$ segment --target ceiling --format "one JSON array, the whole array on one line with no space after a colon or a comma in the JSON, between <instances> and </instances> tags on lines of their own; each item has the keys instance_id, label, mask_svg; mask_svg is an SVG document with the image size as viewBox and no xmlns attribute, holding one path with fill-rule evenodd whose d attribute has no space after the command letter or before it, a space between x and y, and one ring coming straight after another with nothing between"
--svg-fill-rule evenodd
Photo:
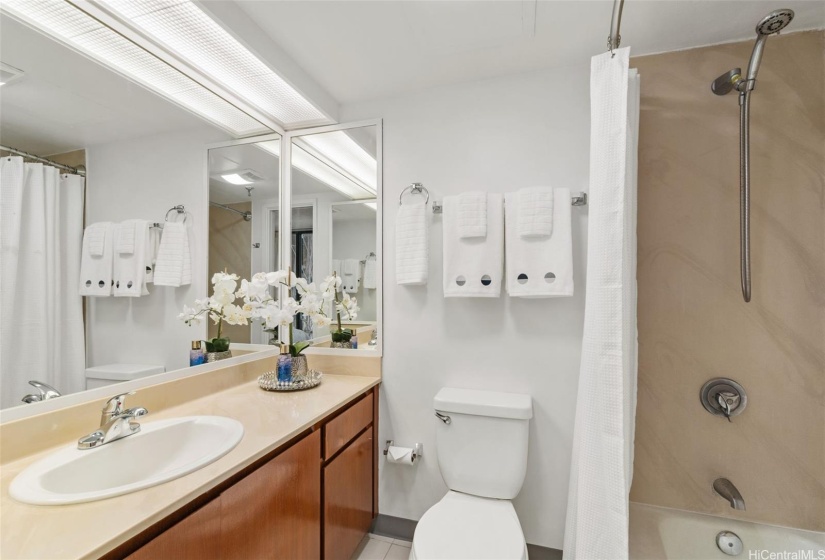
<instances>
[{"instance_id":1,"label":"ceiling","mask_svg":"<svg viewBox=\"0 0 825 560\"><path fill-rule=\"evenodd\" d=\"M53 40L2 13L0 17L0 61L26 72L24 77L0 88L0 142L44 157L106 142L201 127L211 127L201 119Z\"/></svg>"},{"instance_id":2,"label":"ceiling","mask_svg":"<svg viewBox=\"0 0 825 560\"><path fill-rule=\"evenodd\" d=\"M237 1L237 6L340 103L346 104L403 94L432 87L573 64L587 64L590 56L605 51L612 11L612 1L600 0L557 1L553 0L393 1L328 1L272 0L268 1ZM623 46L630 46L633 56L753 38L756 22L773 9L791 7L797 14L790 31L825 27L825 2L808 0L662 0L654 1L626 0L622 24Z\"/></svg>"}]
</instances>

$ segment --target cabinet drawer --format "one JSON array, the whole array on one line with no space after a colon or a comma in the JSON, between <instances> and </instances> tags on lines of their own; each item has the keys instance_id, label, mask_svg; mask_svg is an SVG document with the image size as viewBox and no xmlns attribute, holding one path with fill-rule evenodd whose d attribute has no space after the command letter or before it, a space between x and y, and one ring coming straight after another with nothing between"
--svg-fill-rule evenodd
<instances>
[{"instance_id":1,"label":"cabinet drawer","mask_svg":"<svg viewBox=\"0 0 825 560\"><path fill-rule=\"evenodd\" d=\"M326 424L325 428L324 457L328 459L341 449L372 421L373 411L373 395L371 391L362 399L338 416Z\"/></svg>"}]
</instances>

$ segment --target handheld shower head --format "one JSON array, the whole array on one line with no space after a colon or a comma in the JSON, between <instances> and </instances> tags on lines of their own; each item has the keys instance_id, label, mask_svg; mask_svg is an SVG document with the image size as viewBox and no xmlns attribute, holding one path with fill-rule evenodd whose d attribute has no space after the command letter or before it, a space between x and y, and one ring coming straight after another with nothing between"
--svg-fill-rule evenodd
<instances>
[{"instance_id":1,"label":"handheld shower head","mask_svg":"<svg viewBox=\"0 0 825 560\"><path fill-rule=\"evenodd\" d=\"M794 12L789 9L779 9L770 13L761 20L756 26L757 39L753 50L747 72L745 85L747 91L753 90L754 82L760 65L765 43L768 37L779 32L787 26L792 20L794 16Z\"/></svg>"},{"instance_id":2,"label":"handheld shower head","mask_svg":"<svg viewBox=\"0 0 825 560\"><path fill-rule=\"evenodd\" d=\"M793 11L789 9L780 9L770 13L761 20L757 25L755 29L757 34L766 36L777 33L786 27L791 22L795 15Z\"/></svg>"}]
</instances>

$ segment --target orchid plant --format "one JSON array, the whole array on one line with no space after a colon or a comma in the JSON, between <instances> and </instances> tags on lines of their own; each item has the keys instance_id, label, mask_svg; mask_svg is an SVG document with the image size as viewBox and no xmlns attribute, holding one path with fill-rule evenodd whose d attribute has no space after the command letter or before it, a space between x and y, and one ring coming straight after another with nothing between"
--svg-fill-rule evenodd
<instances>
[{"instance_id":1,"label":"orchid plant","mask_svg":"<svg viewBox=\"0 0 825 560\"><path fill-rule=\"evenodd\" d=\"M337 330L331 334L334 342L349 341L352 333L342 328L342 314L349 320L354 320L359 310L356 299L339 292L342 282L341 278L334 274L326 278L319 288L294 274L291 270L280 271L254 274L250 280L242 279L238 288L239 277L234 274L218 273L213 276L214 295L206 300L196 300L193 308L185 306L179 318L189 324L200 322L206 313L218 324L218 336L207 343L207 351L222 351L210 349L220 337L222 323L246 325L251 320L260 320L266 329L278 329L282 342L289 344L291 354L295 357L311 344L307 341L293 344L293 327L295 316L300 313L305 314L316 327L323 328L333 324L327 310L335 311ZM272 297L270 290L274 286L285 286L290 290L295 287L298 298L287 297L280 303ZM236 298L243 299L243 306L234 305ZM220 339L226 342L226 350L229 345L229 339ZM285 340L283 332L288 333Z\"/></svg>"},{"instance_id":2,"label":"orchid plant","mask_svg":"<svg viewBox=\"0 0 825 560\"><path fill-rule=\"evenodd\" d=\"M215 273L211 280L213 287L213 295L208 298L195 301L193 307L184 305L183 312L177 316L188 325L200 323L206 315L217 325L217 332L215 337L206 341L206 351L211 352L223 352L229 350L230 340L222 337L222 330L223 322L232 325L247 325L251 316L250 310L235 304L237 297L236 290L239 277L235 274L224 272Z\"/></svg>"}]
</instances>

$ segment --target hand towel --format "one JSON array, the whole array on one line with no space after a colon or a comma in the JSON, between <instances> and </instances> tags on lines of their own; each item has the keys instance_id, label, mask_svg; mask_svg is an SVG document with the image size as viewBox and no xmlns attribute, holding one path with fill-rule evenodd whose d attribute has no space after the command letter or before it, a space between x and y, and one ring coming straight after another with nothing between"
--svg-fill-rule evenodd
<instances>
[{"instance_id":1,"label":"hand towel","mask_svg":"<svg viewBox=\"0 0 825 560\"><path fill-rule=\"evenodd\" d=\"M377 257L373 255L367 257L364 265L363 284L364 289L377 289Z\"/></svg>"},{"instance_id":2,"label":"hand towel","mask_svg":"<svg viewBox=\"0 0 825 560\"><path fill-rule=\"evenodd\" d=\"M443 204L443 266L444 272L443 285L445 297L500 297L503 264L504 232L503 198L500 193L487 193L487 232L485 237L462 238L459 233L460 200L458 196L445 197Z\"/></svg>"},{"instance_id":3,"label":"hand towel","mask_svg":"<svg viewBox=\"0 0 825 560\"><path fill-rule=\"evenodd\" d=\"M116 250L117 254L133 254L135 251L135 247L136 225L141 220L127 220L120 223L118 227Z\"/></svg>"},{"instance_id":4,"label":"hand towel","mask_svg":"<svg viewBox=\"0 0 825 560\"><path fill-rule=\"evenodd\" d=\"M112 295L113 255L113 224L106 222L101 222L90 225L85 229L81 253L80 282L79 294L83 296L89 296L106 297Z\"/></svg>"},{"instance_id":5,"label":"hand towel","mask_svg":"<svg viewBox=\"0 0 825 560\"><path fill-rule=\"evenodd\" d=\"M428 233L426 215L427 204L423 202L419 203L408 202L400 205L396 219L395 257L396 261L396 284L401 285L422 285L427 283L428 275Z\"/></svg>"},{"instance_id":6,"label":"hand towel","mask_svg":"<svg viewBox=\"0 0 825 560\"><path fill-rule=\"evenodd\" d=\"M95 257L101 257L104 255L105 245L105 238L112 224L108 222L98 222L87 227L84 233L84 239L88 238L88 255Z\"/></svg>"},{"instance_id":7,"label":"hand towel","mask_svg":"<svg viewBox=\"0 0 825 560\"><path fill-rule=\"evenodd\" d=\"M191 259L188 232L185 224L181 222L166 222L162 233L155 270L154 281L155 286L167 286L178 287L191 283Z\"/></svg>"},{"instance_id":8,"label":"hand towel","mask_svg":"<svg viewBox=\"0 0 825 560\"><path fill-rule=\"evenodd\" d=\"M458 233L461 238L486 237L487 233L487 193L478 191L465 193L458 196Z\"/></svg>"},{"instance_id":9,"label":"hand towel","mask_svg":"<svg viewBox=\"0 0 825 560\"><path fill-rule=\"evenodd\" d=\"M518 225L521 221L520 191L506 194L506 286L508 294L512 297L557 297L572 296L574 292L573 273L570 190L565 188L553 189L553 231L551 236L529 237L518 235Z\"/></svg>"},{"instance_id":10,"label":"hand towel","mask_svg":"<svg viewBox=\"0 0 825 560\"><path fill-rule=\"evenodd\" d=\"M342 291L349 293L355 293L358 291L360 280L360 262L356 259L347 259L342 261L342 278L343 282L342 287Z\"/></svg>"},{"instance_id":11,"label":"hand towel","mask_svg":"<svg viewBox=\"0 0 825 560\"><path fill-rule=\"evenodd\" d=\"M148 222L144 220L128 220L115 226L115 238L121 241L120 247L123 248L123 239L131 239L131 252L120 252L116 251L113 257L113 296L118 297L138 297L149 294L145 287L146 244L148 240ZM123 230L130 232L124 236Z\"/></svg>"},{"instance_id":12,"label":"hand towel","mask_svg":"<svg viewBox=\"0 0 825 560\"><path fill-rule=\"evenodd\" d=\"M524 237L543 236L550 236L553 231L554 203L554 189L547 187L531 187L518 190L514 201L518 206L518 234Z\"/></svg>"},{"instance_id":13,"label":"hand towel","mask_svg":"<svg viewBox=\"0 0 825 560\"><path fill-rule=\"evenodd\" d=\"M161 230L158 228L150 226L147 230L147 239L145 249L145 270L144 285L154 282L154 274L160 240L160 234Z\"/></svg>"}]
</instances>

